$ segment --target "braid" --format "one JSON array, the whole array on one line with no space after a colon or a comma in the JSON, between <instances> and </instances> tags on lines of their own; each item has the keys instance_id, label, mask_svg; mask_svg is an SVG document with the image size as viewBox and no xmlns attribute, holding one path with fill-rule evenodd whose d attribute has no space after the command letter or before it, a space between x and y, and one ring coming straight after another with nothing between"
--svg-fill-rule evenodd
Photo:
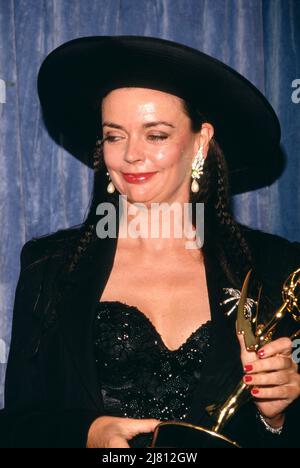
<instances>
[{"instance_id":1,"label":"braid","mask_svg":"<svg viewBox=\"0 0 300 468\"><path fill-rule=\"evenodd\" d=\"M223 262L224 269L231 281L239 287L241 286L241 277L243 278L247 272L253 265L253 261L252 254L248 245L242 234L241 230L234 218L231 211L229 201L229 186L227 166L222 151L217 143L213 140L212 144L216 162L217 184L216 198L214 207L216 216L220 230L220 234L224 240L222 252Z\"/></svg>"},{"instance_id":2,"label":"braid","mask_svg":"<svg viewBox=\"0 0 300 468\"><path fill-rule=\"evenodd\" d=\"M88 215L83 226L83 233L79 241L75 251L71 253L68 263L67 271L70 272L74 270L80 259L88 247L96 238L96 223L97 225L96 212L99 201L112 203L117 207L119 202L118 198L119 194L117 190L112 194L108 194L106 190L107 182L107 178L106 174L107 170L104 163L103 150L103 141L98 138L95 145L94 151L92 156L93 160L94 178L93 193Z\"/></svg>"},{"instance_id":3,"label":"braid","mask_svg":"<svg viewBox=\"0 0 300 468\"><path fill-rule=\"evenodd\" d=\"M99 172L100 170L103 166L104 161L102 155L103 157L103 140L100 140L99 137L96 141L95 148L93 154L93 168L95 173Z\"/></svg>"},{"instance_id":4,"label":"braid","mask_svg":"<svg viewBox=\"0 0 300 468\"><path fill-rule=\"evenodd\" d=\"M58 272L56 282L51 285L52 289L52 300L48 302L43 311L39 328L32 340L32 353L36 353L38 351L41 340L57 321L58 317L58 308L66 287L65 277L65 273L69 273L74 271L80 259L84 254L89 246L96 237L96 208L98 199L96 194L98 186L101 185L101 181L98 182L100 169L103 168L102 147L103 142L97 139L93 155L94 183L93 195L92 200L87 218L81 228L83 232L74 250L72 250Z\"/></svg>"},{"instance_id":5,"label":"braid","mask_svg":"<svg viewBox=\"0 0 300 468\"><path fill-rule=\"evenodd\" d=\"M67 263L67 272L73 272L80 259L87 249L90 244L95 240L96 236L96 208L99 201L98 195L98 189L100 184L99 177L99 172L104 168L103 157L103 140L97 139L92 157L93 157L94 185L93 195L89 210L89 213L83 227L83 233L76 247L75 251L72 252Z\"/></svg>"},{"instance_id":6,"label":"braid","mask_svg":"<svg viewBox=\"0 0 300 468\"><path fill-rule=\"evenodd\" d=\"M204 165L204 173L201 180L200 189L198 193L190 192L190 201L193 205L193 223L196 224L196 203L200 202L205 204L205 221L204 226L205 236L205 240L203 248L209 255L213 253L218 258L220 265L228 280L237 288L241 288L241 283L249 269L253 267L253 261L251 252L238 224L234 219L231 210L229 199L229 189L228 170L222 150L214 138L212 138L209 145L209 150Z\"/></svg>"},{"instance_id":7,"label":"braid","mask_svg":"<svg viewBox=\"0 0 300 468\"><path fill-rule=\"evenodd\" d=\"M82 236L79 240L78 244L75 251L71 254L68 265L68 272L73 272L79 260L84 253L91 242L94 238L95 230L95 225L91 224L90 224L88 225L87 225Z\"/></svg>"},{"instance_id":8,"label":"braid","mask_svg":"<svg viewBox=\"0 0 300 468\"><path fill-rule=\"evenodd\" d=\"M208 254L216 256L227 278L237 287L241 287L241 282L247 272L252 268L254 263L250 249L242 234L241 229L231 213L229 198L229 188L228 171L224 156L222 151L216 140L213 137L210 141L208 153L204 165L204 173L201 179L200 189L198 193L190 192L190 201L193 206L193 222L195 225L196 219L196 203L200 202L205 204L205 221L204 225L205 241L203 248ZM192 133L199 132L204 122L210 122L210 118L202 112L189 100L183 100L183 110L190 119Z\"/></svg>"}]
</instances>

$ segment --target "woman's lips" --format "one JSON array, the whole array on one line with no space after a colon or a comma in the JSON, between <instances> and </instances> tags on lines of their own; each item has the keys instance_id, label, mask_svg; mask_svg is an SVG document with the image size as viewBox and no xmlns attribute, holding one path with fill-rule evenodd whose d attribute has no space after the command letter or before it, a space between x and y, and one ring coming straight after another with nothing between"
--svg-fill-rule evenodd
<instances>
[{"instance_id":1,"label":"woman's lips","mask_svg":"<svg viewBox=\"0 0 300 468\"><path fill-rule=\"evenodd\" d=\"M143 183L149 180L153 175L157 173L158 172L146 172L144 173L139 173L135 174L131 173L122 173L123 176L126 181L130 183L134 183L136 184Z\"/></svg>"}]
</instances>

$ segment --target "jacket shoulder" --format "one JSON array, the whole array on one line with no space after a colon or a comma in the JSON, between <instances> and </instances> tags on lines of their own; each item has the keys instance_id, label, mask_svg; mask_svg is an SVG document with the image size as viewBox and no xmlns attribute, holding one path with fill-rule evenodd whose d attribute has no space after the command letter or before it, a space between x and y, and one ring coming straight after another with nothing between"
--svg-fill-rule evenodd
<instances>
[{"instance_id":1,"label":"jacket shoulder","mask_svg":"<svg viewBox=\"0 0 300 468\"><path fill-rule=\"evenodd\" d=\"M243 234L253 254L256 265L262 274L263 275L269 275L275 278L281 279L300 267L300 242L292 241L278 235L267 233L260 230L253 229L247 226L240 225Z\"/></svg>"},{"instance_id":2,"label":"jacket shoulder","mask_svg":"<svg viewBox=\"0 0 300 468\"><path fill-rule=\"evenodd\" d=\"M300 255L300 242L296 241L291 241L281 236L274 234L269 233L240 224L240 227L246 239L255 251L264 251L268 252L273 251L277 249L283 248L285 253L293 252L297 255Z\"/></svg>"},{"instance_id":3,"label":"jacket shoulder","mask_svg":"<svg viewBox=\"0 0 300 468\"><path fill-rule=\"evenodd\" d=\"M24 244L21 251L21 270L23 271L44 262L50 258L66 258L68 254L74 247L79 240L84 228L80 226L73 227L59 230L53 233L33 238Z\"/></svg>"}]
</instances>

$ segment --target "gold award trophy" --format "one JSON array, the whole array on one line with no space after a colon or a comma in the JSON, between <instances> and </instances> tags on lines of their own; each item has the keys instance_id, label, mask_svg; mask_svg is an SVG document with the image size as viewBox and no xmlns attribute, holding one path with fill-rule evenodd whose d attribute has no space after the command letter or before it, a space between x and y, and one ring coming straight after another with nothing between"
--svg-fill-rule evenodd
<instances>
[{"instance_id":1,"label":"gold award trophy","mask_svg":"<svg viewBox=\"0 0 300 468\"><path fill-rule=\"evenodd\" d=\"M222 429L243 404L249 401L251 397L250 389L242 380L237 386L233 393L225 398L224 403L207 407L206 410L212 419L213 423L210 427L202 427L183 422L162 422L155 429L150 448L162 447L203 448L241 448L237 442L230 440L222 434ZM255 317L252 317L247 310L246 306L248 288L252 269L248 272L243 285L238 306L236 325L237 332L243 334L246 347L248 351L257 351L272 340L275 331L281 321L287 316L292 320L296 330L290 338L293 340L300 335L300 268L290 274L283 285L282 292L283 303L273 315L272 319L267 324L258 324L259 308L259 303L261 292L260 287Z\"/></svg>"}]
</instances>

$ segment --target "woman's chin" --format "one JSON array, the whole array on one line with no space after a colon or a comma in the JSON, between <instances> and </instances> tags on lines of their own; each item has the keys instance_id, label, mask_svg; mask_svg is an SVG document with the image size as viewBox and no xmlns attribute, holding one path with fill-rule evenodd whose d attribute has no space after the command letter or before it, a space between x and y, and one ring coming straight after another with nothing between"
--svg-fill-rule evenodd
<instances>
[{"instance_id":1,"label":"woman's chin","mask_svg":"<svg viewBox=\"0 0 300 468\"><path fill-rule=\"evenodd\" d=\"M142 203L146 205L152 203L159 202L159 196L152 193L151 194L149 190L146 191L132 190L124 194L124 196L126 196L128 202L133 203Z\"/></svg>"}]
</instances>

